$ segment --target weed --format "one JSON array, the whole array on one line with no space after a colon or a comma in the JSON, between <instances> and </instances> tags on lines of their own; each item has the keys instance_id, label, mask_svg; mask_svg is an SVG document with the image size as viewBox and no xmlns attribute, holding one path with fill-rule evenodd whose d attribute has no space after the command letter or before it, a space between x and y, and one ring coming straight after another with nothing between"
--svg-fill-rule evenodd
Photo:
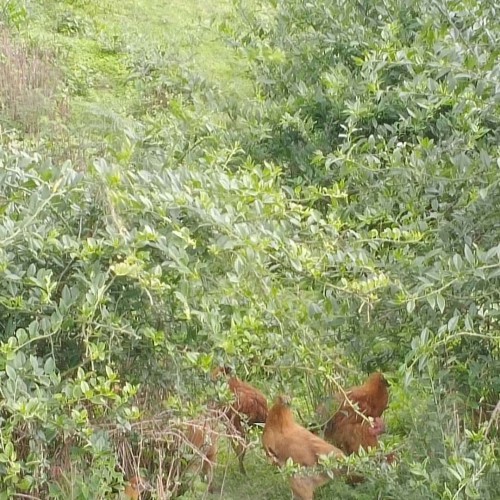
<instances>
[{"instance_id":1,"label":"weed","mask_svg":"<svg viewBox=\"0 0 500 500\"><path fill-rule=\"evenodd\" d=\"M61 81L59 72L53 64L50 54L40 49L32 49L16 40L8 30L5 28L0 30L0 44L2 48L0 64L0 119L20 125L26 132L33 133L38 132L44 118L52 118L59 112L57 98L58 88Z\"/></svg>"},{"instance_id":2,"label":"weed","mask_svg":"<svg viewBox=\"0 0 500 500\"><path fill-rule=\"evenodd\" d=\"M92 27L89 21L83 17L67 12L59 17L57 24L56 29L58 33L72 36L79 35L85 35L91 32Z\"/></svg>"}]
</instances>

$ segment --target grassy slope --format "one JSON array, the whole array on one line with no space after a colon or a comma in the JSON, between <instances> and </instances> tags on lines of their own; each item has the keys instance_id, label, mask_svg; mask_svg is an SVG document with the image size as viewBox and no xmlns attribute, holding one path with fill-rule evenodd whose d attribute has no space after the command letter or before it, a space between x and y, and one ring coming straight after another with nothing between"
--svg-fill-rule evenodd
<instances>
[{"instance_id":1,"label":"grassy slope","mask_svg":"<svg viewBox=\"0 0 500 500\"><path fill-rule=\"evenodd\" d=\"M251 84L244 76L242 63L231 49L224 45L211 25L212 21L220 19L232 9L230 0L198 2L194 0L161 2L151 0L91 1L78 0L62 2L52 0L32 3L30 21L26 34L36 44L48 48L57 54L57 59L69 84L71 96L72 124L86 136L93 125L92 120L101 115L104 120L108 117L127 119L132 112L136 113L141 104L139 89L131 77L128 65L130 58L139 58L163 50L179 61L184 61L202 77L220 86L225 92L246 95L251 91Z\"/></svg>"},{"instance_id":2,"label":"grassy slope","mask_svg":"<svg viewBox=\"0 0 500 500\"><path fill-rule=\"evenodd\" d=\"M220 84L230 90L241 89L242 82L248 89L248 84L238 71L241 67L233 51L224 45L211 28L211 21L220 19L231 10L229 0L199 2L195 0L175 0L168 2L157 2L150 0L123 0L116 8L116 14L108 21L120 26L128 42L145 49L157 45L168 47L173 53L177 53L183 58L189 58L202 76Z\"/></svg>"}]
</instances>

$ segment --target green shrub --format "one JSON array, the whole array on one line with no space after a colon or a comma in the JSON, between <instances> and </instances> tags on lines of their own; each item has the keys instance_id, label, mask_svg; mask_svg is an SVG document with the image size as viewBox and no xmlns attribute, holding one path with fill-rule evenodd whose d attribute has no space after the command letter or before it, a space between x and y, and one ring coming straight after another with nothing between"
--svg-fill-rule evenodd
<instances>
[{"instance_id":1,"label":"green shrub","mask_svg":"<svg viewBox=\"0 0 500 500\"><path fill-rule=\"evenodd\" d=\"M499 18L493 6L483 2L390 1L369 3L291 1L259 2L222 26L248 62L257 87L254 98L242 101L202 77L163 45L124 51L119 32L97 48L101 58L115 57L130 73L123 94L136 96L123 115L101 103L80 103L82 109L100 119L98 126L68 127L69 153L81 148L78 164L65 160L57 136L41 136L38 151L12 134L3 134L0 143L0 265L3 286L0 292L0 415L2 419L0 450L0 485L6 499L17 493L56 497L103 498L114 493L124 478L140 470L156 479L163 467L189 458L175 454L167 441L179 419L200 414L207 403L227 398L226 387L209 383L208 373L215 364L228 363L272 398L278 391L295 394L297 420L308 422L320 398L360 381L369 370L385 370L393 384L384 452L397 451L397 465L388 468L367 455L352 460L368 480L354 490L337 480L318 493L318 498L498 498L498 395L500 391L499 281L500 238L496 207L500 205L497 95ZM287 486L256 453L247 492L286 498ZM78 62L68 80L72 100L88 98L100 75L91 59L75 58ZM89 33L72 22L64 33L76 38ZM162 433L144 431L151 422L161 423Z\"/></svg>"}]
</instances>

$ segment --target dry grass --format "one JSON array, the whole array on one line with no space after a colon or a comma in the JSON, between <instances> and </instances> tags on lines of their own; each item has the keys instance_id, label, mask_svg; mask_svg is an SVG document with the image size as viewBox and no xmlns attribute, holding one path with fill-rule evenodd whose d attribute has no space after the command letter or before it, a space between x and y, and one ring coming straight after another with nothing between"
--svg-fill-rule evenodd
<instances>
[{"instance_id":1,"label":"dry grass","mask_svg":"<svg viewBox=\"0 0 500 500\"><path fill-rule=\"evenodd\" d=\"M40 49L32 49L15 39L6 28L0 28L0 117L7 121L13 122L27 132L33 134L39 133L44 119L51 120L59 114L67 115L68 111L66 102L57 99L61 76L58 70L52 63L52 59L48 53Z\"/></svg>"},{"instance_id":2,"label":"dry grass","mask_svg":"<svg viewBox=\"0 0 500 500\"><path fill-rule=\"evenodd\" d=\"M135 423L131 427L132 435L111 432L117 448L119 461L126 477L138 476L146 470L159 498L175 497L190 489L197 480L204 479L207 483L204 499L214 487L213 480L214 469L217 465L218 443L220 438L233 439L241 439L223 412L216 409L208 409L200 416L187 420L177 420L167 411Z\"/></svg>"},{"instance_id":3,"label":"dry grass","mask_svg":"<svg viewBox=\"0 0 500 500\"><path fill-rule=\"evenodd\" d=\"M217 468L219 443L220 439L230 440L241 439L224 412L216 408L206 410L196 417L186 419L177 417L171 411L163 411L144 418L131 424L127 431L112 424L96 422L95 429L108 435L116 452L118 470L122 473L125 481L138 476L148 483L148 489L156 492L157 498L174 498L194 488L198 488L199 498L209 498L210 492L219 489L220 485L214 486L214 475ZM70 449L77 444L75 439L70 438L60 443L50 459L49 480L53 484L57 484L58 490L68 498L74 498L71 492L74 485L81 481L82 471L72 463Z\"/></svg>"}]
</instances>

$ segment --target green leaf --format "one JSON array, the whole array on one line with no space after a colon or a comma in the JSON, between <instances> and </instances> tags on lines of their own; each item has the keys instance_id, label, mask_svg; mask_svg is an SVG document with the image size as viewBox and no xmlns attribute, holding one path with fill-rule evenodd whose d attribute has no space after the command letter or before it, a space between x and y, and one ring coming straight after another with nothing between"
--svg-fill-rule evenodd
<instances>
[{"instance_id":1,"label":"green leaf","mask_svg":"<svg viewBox=\"0 0 500 500\"><path fill-rule=\"evenodd\" d=\"M52 374L55 370L55 362L53 358L52 357L48 357L44 364L44 372L48 375Z\"/></svg>"},{"instance_id":2,"label":"green leaf","mask_svg":"<svg viewBox=\"0 0 500 500\"><path fill-rule=\"evenodd\" d=\"M445 301L444 297L440 294L437 294L436 297L436 301L439 309L443 314L445 307Z\"/></svg>"},{"instance_id":3,"label":"green leaf","mask_svg":"<svg viewBox=\"0 0 500 500\"><path fill-rule=\"evenodd\" d=\"M5 368L6 373L9 378L14 381L17 379L17 373L14 367L10 365L6 365Z\"/></svg>"},{"instance_id":4,"label":"green leaf","mask_svg":"<svg viewBox=\"0 0 500 500\"><path fill-rule=\"evenodd\" d=\"M303 270L301 262L297 259L290 258L290 263L295 270L299 272L303 272L301 271Z\"/></svg>"},{"instance_id":5,"label":"green leaf","mask_svg":"<svg viewBox=\"0 0 500 500\"><path fill-rule=\"evenodd\" d=\"M433 293L432 295L427 295L426 299L432 309L435 309L436 301L436 297Z\"/></svg>"},{"instance_id":6,"label":"green leaf","mask_svg":"<svg viewBox=\"0 0 500 500\"><path fill-rule=\"evenodd\" d=\"M459 317L457 316L453 316L455 317L450 318L447 325L448 331L451 332L455 331L459 320ZM443 307L444 309L444 306Z\"/></svg>"},{"instance_id":7,"label":"green leaf","mask_svg":"<svg viewBox=\"0 0 500 500\"><path fill-rule=\"evenodd\" d=\"M455 267L458 271L462 270L463 266L463 262L461 256L458 254L454 254L453 257L453 263Z\"/></svg>"},{"instance_id":8,"label":"green leaf","mask_svg":"<svg viewBox=\"0 0 500 500\"><path fill-rule=\"evenodd\" d=\"M473 253L468 245L465 245L464 248L464 252L466 260L470 263L468 264L474 265L475 262Z\"/></svg>"}]
</instances>

